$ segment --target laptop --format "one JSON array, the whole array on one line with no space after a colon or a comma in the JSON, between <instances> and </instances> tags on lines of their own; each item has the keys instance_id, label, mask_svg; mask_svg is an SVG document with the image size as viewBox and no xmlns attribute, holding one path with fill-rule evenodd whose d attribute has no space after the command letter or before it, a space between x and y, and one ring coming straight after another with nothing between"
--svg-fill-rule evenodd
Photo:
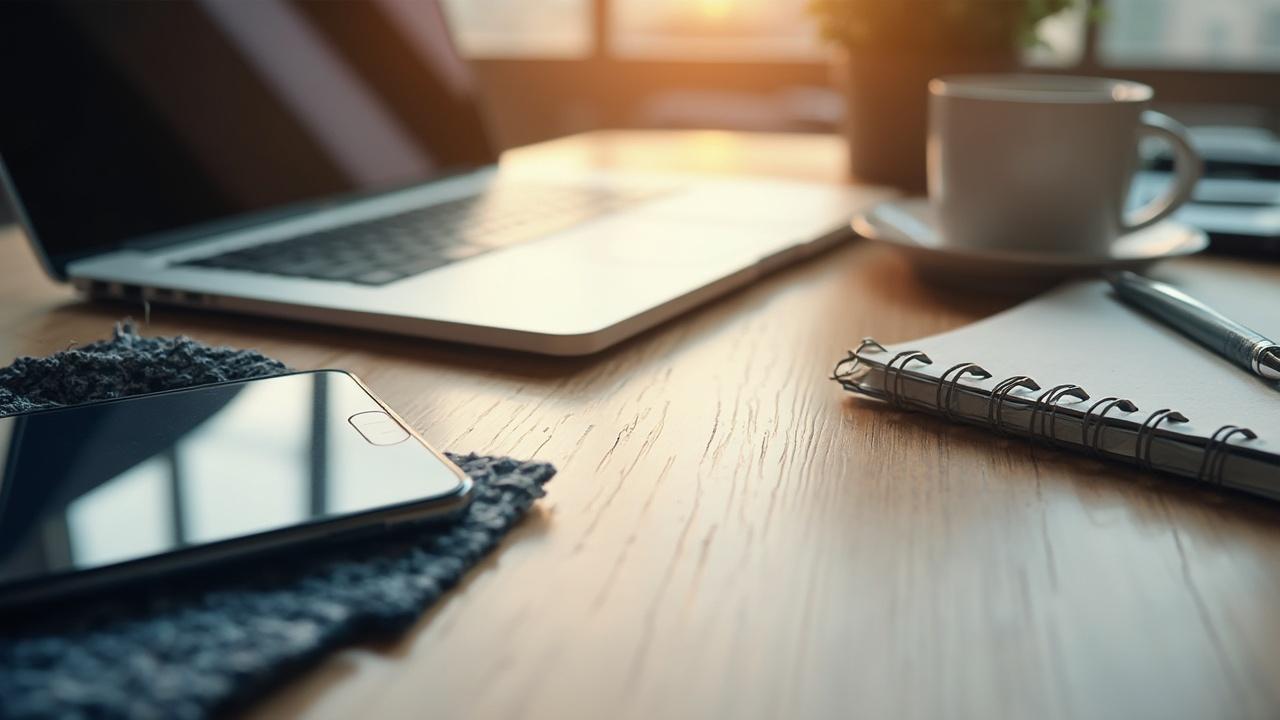
<instances>
[{"instance_id":1,"label":"laptop","mask_svg":"<svg viewBox=\"0 0 1280 720\"><path fill-rule=\"evenodd\" d=\"M13 0L0 4L0 176L46 270L88 296L207 308L559 355L592 354L776 268L840 241L850 216L883 192L776 180L502 167L485 126L474 79L452 45L442 8L429 0L374 0L333 3L286 0L111 3Z\"/></svg>"}]
</instances>

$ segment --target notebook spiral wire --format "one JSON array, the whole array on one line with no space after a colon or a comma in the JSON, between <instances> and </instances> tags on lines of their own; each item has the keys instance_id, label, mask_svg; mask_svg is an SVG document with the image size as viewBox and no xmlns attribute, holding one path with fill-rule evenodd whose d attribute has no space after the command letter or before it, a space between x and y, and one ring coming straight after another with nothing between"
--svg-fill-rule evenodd
<instances>
[{"instance_id":1,"label":"notebook spiral wire","mask_svg":"<svg viewBox=\"0 0 1280 720\"><path fill-rule=\"evenodd\" d=\"M1166 421L1173 423L1185 423L1189 420L1178 411L1167 408L1163 408L1149 415L1140 427L1137 435L1134 454L1136 462L1147 470L1154 470L1150 455L1151 447L1155 433L1160 424Z\"/></svg>"},{"instance_id":2,"label":"notebook spiral wire","mask_svg":"<svg viewBox=\"0 0 1280 720\"><path fill-rule=\"evenodd\" d=\"M1093 399L1079 384L1065 383L1051 387L1033 398L1013 395L1016 390L1041 391L1040 385L1028 375L1015 375L997 382L987 394L985 424L990 430L1036 438L1056 447L1072 447L1058 436L1057 423L1064 399L1071 398L1082 403ZM954 398L962 379L989 380L993 375L976 362L962 362L949 367L935 380L934 404L908 397L903 386L907 366L912 363L932 364L933 360L921 350L905 350L894 354L890 360L881 364L884 380L881 398L900 409L914 408L938 414L955 423L963 419L955 413ZM1095 400L1080 416L1080 445L1096 457L1105 457L1108 453L1104 444L1108 414L1116 410L1127 415L1141 411L1130 399L1110 396ZM1214 433L1204 447L1197 477L1201 481L1222 485L1223 469L1230 454L1231 438L1258 439L1252 429L1226 424ZM1138 427L1132 461L1146 470L1158 470L1151 457L1154 442L1162 425L1188 423L1188 418L1175 409L1163 408L1147 415ZM888 349L873 338L867 337L836 364L831 377L848 390L877 397L857 382L859 368L876 362L863 355L868 352L889 353ZM1025 429L1011 427L1005 420L1004 411L1009 402L1030 408L1030 419Z\"/></svg>"},{"instance_id":3,"label":"notebook spiral wire","mask_svg":"<svg viewBox=\"0 0 1280 720\"><path fill-rule=\"evenodd\" d=\"M980 379L989 379L992 375L978 364L969 362L957 364L944 371L940 377L935 398L935 402L938 408L947 419L954 422L959 419L953 414L952 405L952 398L961 377L967 375Z\"/></svg>"},{"instance_id":4,"label":"notebook spiral wire","mask_svg":"<svg viewBox=\"0 0 1280 720\"><path fill-rule=\"evenodd\" d=\"M1059 446L1056 428L1057 413L1062 398L1070 396L1082 401L1086 401L1090 399L1089 395L1080 385L1068 383L1054 386L1037 398L1036 403L1032 410L1029 426L1030 432L1038 435L1052 445Z\"/></svg>"},{"instance_id":5,"label":"notebook spiral wire","mask_svg":"<svg viewBox=\"0 0 1280 720\"><path fill-rule=\"evenodd\" d=\"M885 365L886 381L886 389L890 403L896 407L906 408L909 403L902 393L902 383L905 366L913 361L925 364L932 364L932 360L922 352L910 350L898 353Z\"/></svg>"},{"instance_id":6,"label":"notebook spiral wire","mask_svg":"<svg viewBox=\"0 0 1280 720\"><path fill-rule=\"evenodd\" d=\"M994 387L988 399L987 410L987 422L992 431L999 432L1013 432L1004 424L1003 413L1004 405L1012 391L1018 388L1023 388L1033 391L1041 390L1037 382L1028 376L1018 375L1003 380Z\"/></svg>"},{"instance_id":7,"label":"notebook spiral wire","mask_svg":"<svg viewBox=\"0 0 1280 720\"><path fill-rule=\"evenodd\" d=\"M1101 457L1103 452L1100 445L1102 434L1106 427L1104 420L1105 416L1113 409L1118 408L1123 412L1128 413L1138 412L1139 408L1131 400L1115 397L1106 397L1096 402L1086 410L1083 416L1081 426L1081 445L1087 449L1096 456ZM1092 424L1095 410L1103 405L1102 409L1098 414L1092 437L1088 433Z\"/></svg>"},{"instance_id":8,"label":"notebook spiral wire","mask_svg":"<svg viewBox=\"0 0 1280 720\"><path fill-rule=\"evenodd\" d=\"M1226 425L1216 431L1211 437L1205 448L1197 479L1222 486L1222 472L1227 456L1228 442L1232 436L1239 435L1248 440L1253 440L1257 438L1256 433L1248 428L1231 425Z\"/></svg>"}]
</instances>

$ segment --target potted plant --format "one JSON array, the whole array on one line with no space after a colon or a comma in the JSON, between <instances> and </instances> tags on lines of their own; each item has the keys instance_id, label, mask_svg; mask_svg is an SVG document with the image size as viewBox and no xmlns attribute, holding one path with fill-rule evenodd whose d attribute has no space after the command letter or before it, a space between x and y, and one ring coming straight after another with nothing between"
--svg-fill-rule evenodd
<instances>
[{"instance_id":1,"label":"potted plant","mask_svg":"<svg viewBox=\"0 0 1280 720\"><path fill-rule=\"evenodd\" d=\"M1036 41L1036 28L1042 20L1071 6L1075 0L810 0L810 9L816 17L822 37L839 51L838 67L846 97L845 133L848 138L852 176L857 180L894 186L919 194L925 189L925 146L928 80L946 74L1004 72L1018 68L1020 49Z\"/></svg>"}]
</instances>

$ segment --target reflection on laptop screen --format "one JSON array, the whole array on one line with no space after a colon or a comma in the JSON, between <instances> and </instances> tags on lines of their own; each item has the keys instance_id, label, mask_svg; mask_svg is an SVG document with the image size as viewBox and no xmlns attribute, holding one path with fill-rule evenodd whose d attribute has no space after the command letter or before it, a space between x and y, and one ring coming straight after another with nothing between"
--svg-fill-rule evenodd
<instances>
[{"instance_id":1,"label":"reflection on laptop screen","mask_svg":"<svg viewBox=\"0 0 1280 720\"><path fill-rule=\"evenodd\" d=\"M481 124L468 71L451 47L441 9L432 0L375 0L336 2L285 0L105 3L40 0L9 0L0 4L0 86L5 89L5 110L0 115L0 159L42 245L57 265L129 239L274 207L338 195L401 186L493 161L493 153Z\"/></svg>"}]
</instances>

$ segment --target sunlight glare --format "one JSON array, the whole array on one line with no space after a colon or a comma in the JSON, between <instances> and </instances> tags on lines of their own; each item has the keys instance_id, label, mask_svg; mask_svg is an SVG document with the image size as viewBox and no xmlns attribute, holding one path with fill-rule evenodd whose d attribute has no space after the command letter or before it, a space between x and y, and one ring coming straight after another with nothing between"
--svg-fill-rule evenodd
<instances>
[{"instance_id":1,"label":"sunlight glare","mask_svg":"<svg viewBox=\"0 0 1280 720\"><path fill-rule=\"evenodd\" d=\"M736 0L697 0L695 4L698 12L703 18L711 20L723 19L729 16L733 10L736 4Z\"/></svg>"}]
</instances>

